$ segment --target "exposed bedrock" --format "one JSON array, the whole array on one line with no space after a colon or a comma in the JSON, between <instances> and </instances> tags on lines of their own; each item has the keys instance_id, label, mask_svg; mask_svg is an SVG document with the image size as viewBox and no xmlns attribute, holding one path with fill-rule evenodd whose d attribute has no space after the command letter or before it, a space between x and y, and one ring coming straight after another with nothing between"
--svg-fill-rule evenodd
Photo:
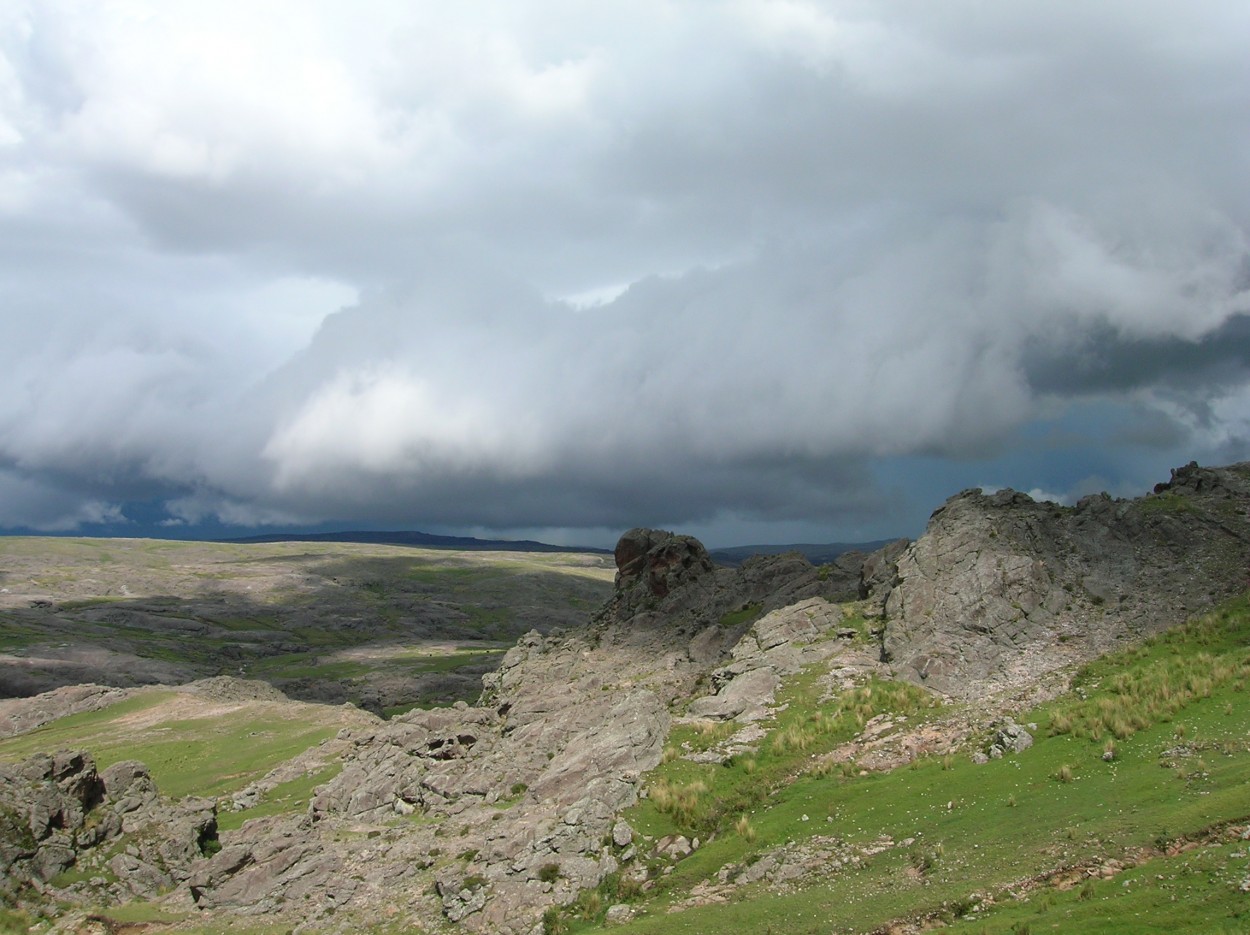
<instances>
[{"instance_id":1,"label":"exposed bedrock","mask_svg":"<svg viewBox=\"0 0 1250 935\"><path fill-rule=\"evenodd\" d=\"M885 655L900 673L951 695L969 697L1019 685L1068 663L1087 659L1127 638L1158 631L1246 587L1250 553L1250 464L1205 469L1192 464L1172 471L1172 479L1144 498L1117 501L1104 494L1084 498L1074 507L1064 507L1007 489L988 495L972 489L952 497L932 515L927 532L903 553L897 563L897 582L886 599Z\"/></svg>"}]
</instances>

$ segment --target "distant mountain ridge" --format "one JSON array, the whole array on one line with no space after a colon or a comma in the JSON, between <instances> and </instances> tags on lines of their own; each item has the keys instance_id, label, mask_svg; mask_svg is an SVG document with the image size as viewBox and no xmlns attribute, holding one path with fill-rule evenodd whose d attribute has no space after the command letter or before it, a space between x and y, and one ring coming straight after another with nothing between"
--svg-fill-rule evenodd
<instances>
[{"instance_id":1,"label":"distant mountain ridge","mask_svg":"<svg viewBox=\"0 0 1250 935\"><path fill-rule=\"evenodd\" d=\"M446 536L414 531L344 531L340 532L270 534L217 540L232 543L263 543L311 541L322 542L340 542L408 546L443 549L482 551L562 552L610 554L610 549L585 546L562 546L530 540L500 540L458 536Z\"/></svg>"},{"instance_id":2,"label":"distant mountain ridge","mask_svg":"<svg viewBox=\"0 0 1250 935\"><path fill-rule=\"evenodd\" d=\"M279 533L214 540L229 543L323 542L339 542L406 546L454 550L485 551L559 552L611 554L611 549L587 546L558 545L532 540L479 539L475 537L438 535L417 531L372 531L350 530L337 532L301 533ZM850 552L872 553L893 541L893 538L863 542L765 544L729 546L709 550L710 557L719 564L735 567L755 555L769 556L797 552L814 565L827 564Z\"/></svg>"},{"instance_id":3,"label":"distant mountain ridge","mask_svg":"<svg viewBox=\"0 0 1250 935\"><path fill-rule=\"evenodd\" d=\"M798 552L814 565L829 564L848 552L872 553L896 540L884 539L864 542L815 544L809 543L733 546L710 549L709 554L714 561L720 564L735 566L739 565L754 555L777 555L793 552Z\"/></svg>"}]
</instances>

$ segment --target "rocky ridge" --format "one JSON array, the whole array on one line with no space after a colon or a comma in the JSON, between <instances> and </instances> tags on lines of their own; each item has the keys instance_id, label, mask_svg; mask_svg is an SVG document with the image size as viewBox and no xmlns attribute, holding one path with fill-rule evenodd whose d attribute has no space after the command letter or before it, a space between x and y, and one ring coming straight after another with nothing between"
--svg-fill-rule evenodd
<instances>
[{"instance_id":1,"label":"rocky ridge","mask_svg":"<svg viewBox=\"0 0 1250 935\"><path fill-rule=\"evenodd\" d=\"M223 851L198 866L190 884L200 906L315 915L326 906L380 906L417 919L439 915L474 930L506 933L540 931L542 912L632 864L644 845L617 814L638 799L644 774L659 762L673 716L718 663L730 661L718 679L725 686L764 668L749 661L757 655L787 673L806 655L785 648L839 622L838 609L818 596L831 588L812 565L796 555L762 558L736 570L717 568L697 540L652 530L633 530L620 539L615 595L584 629L550 634L527 633L486 679L480 705L412 712L374 728L347 732L352 747L340 775L317 791L308 815L295 822L245 825L245 834L223 836ZM316 842L347 826L365 834L360 846L320 847ZM773 614L724 626L727 616L747 608L752 616L797 602L800 608L783 621ZM750 632L755 651L730 652ZM762 699L745 697L746 706L757 709Z\"/></svg>"},{"instance_id":2,"label":"rocky ridge","mask_svg":"<svg viewBox=\"0 0 1250 935\"><path fill-rule=\"evenodd\" d=\"M1126 640L1156 632L1247 587L1250 559L1250 464L1208 469L1190 463L1144 498L1117 501L1104 494L1087 497L1071 508L1034 500L1011 489L988 494L973 489L954 496L934 513L926 533L897 558L895 583L886 594L883 651L897 674L963 700L1036 688L1044 692L1055 690L1045 677L1105 651Z\"/></svg>"}]
</instances>

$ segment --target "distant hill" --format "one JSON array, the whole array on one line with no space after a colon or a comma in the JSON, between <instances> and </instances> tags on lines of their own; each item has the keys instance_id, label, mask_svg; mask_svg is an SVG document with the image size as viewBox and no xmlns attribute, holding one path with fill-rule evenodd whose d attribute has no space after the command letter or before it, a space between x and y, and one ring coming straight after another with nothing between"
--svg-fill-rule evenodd
<instances>
[{"instance_id":1,"label":"distant hill","mask_svg":"<svg viewBox=\"0 0 1250 935\"><path fill-rule=\"evenodd\" d=\"M799 552L815 565L828 564L847 552L857 551L867 553L873 552L895 540L886 539L865 542L816 544L807 543L734 546L709 550L709 554L714 561L724 565L737 566L754 555L776 555L791 552Z\"/></svg>"},{"instance_id":2,"label":"distant hill","mask_svg":"<svg viewBox=\"0 0 1250 935\"><path fill-rule=\"evenodd\" d=\"M280 533L216 540L231 543L337 542L409 546L438 549L478 551L563 552L597 554L612 554L612 549L583 546L563 546L531 540L505 540L431 534L419 531L343 531L311 533ZM754 555L775 555L798 551L814 564L825 564L850 551L872 552L895 540L888 539L867 542L814 544L809 543L731 546L710 550L709 555L718 563L735 567Z\"/></svg>"},{"instance_id":3,"label":"distant hill","mask_svg":"<svg viewBox=\"0 0 1250 935\"><path fill-rule=\"evenodd\" d=\"M232 543L268 543L300 541L361 543L372 544L399 545L440 549L483 551L562 552L610 554L612 550L592 547L555 545L531 540L500 540L430 534L418 531L345 531L339 532L272 534L217 540Z\"/></svg>"}]
</instances>

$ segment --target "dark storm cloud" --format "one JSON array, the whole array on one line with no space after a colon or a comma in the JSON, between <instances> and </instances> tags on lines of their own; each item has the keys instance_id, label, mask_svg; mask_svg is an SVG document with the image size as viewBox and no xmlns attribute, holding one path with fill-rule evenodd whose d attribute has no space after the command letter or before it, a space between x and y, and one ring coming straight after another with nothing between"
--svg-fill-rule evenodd
<instances>
[{"instance_id":1,"label":"dark storm cloud","mask_svg":"<svg viewBox=\"0 0 1250 935\"><path fill-rule=\"evenodd\" d=\"M940 477L1068 492L1097 477L1112 485L1142 482L1130 465L1172 456L1250 456L1250 283L1250 136L1250 11L1228 3L893 4L747 0L724 4L404 3L372 0L350 10L336 3L13 4L0 12L0 366L0 525L57 526L115 517L120 501L166 499L174 522L285 523L337 518L522 528L684 523L865 528L895 510L906 465L945 464ZM1045 457L1026 457L1047 425L1055 432Z\"/></svg>"},{"instance_id":2,"label":"dark storm cloud","mask_svg":"<svg viewBox=\"0 0 1250 935\"><path fill-rule=\"evenodd\" d=\"M1062 395L1117 392L1147 387L1205 391L1241 385L1250 373L1250 315L1236 313L1214 329L1194 340L1172 337L1126 339L1109 326L1092 327L1072 336L1070 342L1038 337L1024 349L1023 363L1030 385L1038 392Z\"/></svg>"}]
</instances>

